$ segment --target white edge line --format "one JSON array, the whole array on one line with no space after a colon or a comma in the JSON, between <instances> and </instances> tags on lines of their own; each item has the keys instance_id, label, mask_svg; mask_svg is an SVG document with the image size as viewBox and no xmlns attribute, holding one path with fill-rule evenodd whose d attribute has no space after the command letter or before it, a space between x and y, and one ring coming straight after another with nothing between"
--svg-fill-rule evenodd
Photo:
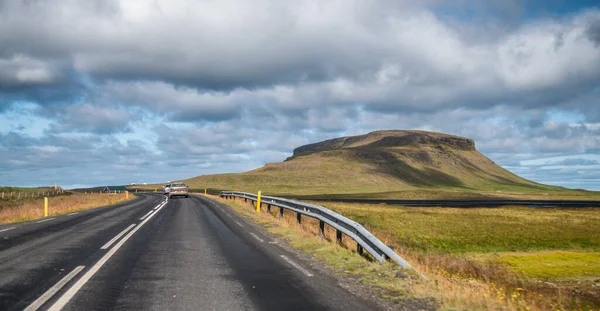
<instances>
[{"instance_id":1,"label":"white edge line","mask_svg":"<svg viewBox=\"0 0 600 311\"><path fill-rule=\"evenodd\" d=\"M37 221L34 223L41 223L55 219L54 217L52 218L50 218L42 220Z\"/></svg>"},{"instance_id":2,"label":"white edge line","mask_svg":"<svg viewBox=\"0 0 600 311\"><path fill-rule=\"evenodd\" d=\"M248 233L251 235L256 239L262 243L264 243L264 240L254 233L252 232Z\"/></svg>"},{"instance_id":3,"label":"white edge line","mask_svg":"<svg viewBox=\"0 0 600 311\"><path fill-rule=\"evenodd\" d=\"M307 276L310 277L314 276L310 272L301 266L284 255L280 255L281 259L282 258L294 267L299 270Z\"/></svg>"},{"instance_id":4,"label":"white edge line","mask_svg":"<svg viewBox=\"0 0 600 311\"><path fill-rule=\"evenodd\" d=\"M1 229L0 232L3 232L11 230L16 228L18 227L9 227L11 228Z\"/></svg>"},{"instance_id":5,"label":"white edge line","mask_svg":"<svg viewBox=\"0 0 600 311\"><path fill-rule=\"evenodd\" d=\"M72 271L64 277L57 283L49 289L41 296L24 309L24 311L33 311L38 309L44 304L63 287L80 272L86 267L84 266L78 266Z\"/></svg>"},{"instance_id":6,"label":"white edge line","mask_svg":"<svg viewBox=\"0 0 600 311\"><path fill-rule=\"evenodd\" d=\"M78 212L74 212L66 215L69 216L74 215L80 213Z\"/></svg>"},{"instance_id":7,"label":"white edge line","mask_svg":"<svg viewBox=\"0 0 600 311\"><path fill-rule=\"evenodd\" d=\"M234 221L238 226L243 227L244 227L240 222L236 221Z\"/></svg>"},{"instance_id":8,"label":"white edge line","mask_svg":"<svg viewBox=\"0 0 600 311\"><path fill-rule=\"evenodd\" d=\"M230 219L231 218L233 217L228 213L226 213L226 217L227 215Z\"/></svg>"},{"instance_id":9,"label":"white edge line","mask_svg":"<svg viewBox=\"0 0 600 311\"><path fill-rule=\"evenodd\" d=\"M143 221L132 230L112 248L93 266L74 284L47 310L51 311L58 311L62 309L87 282L116 252L130 237L155 215L161 210L159 209L152 214Z\"/></svg>"},{"instance_id":10,"label":"white edge line","mask_svg":"<svg viewBox=\"0 0 600 311\"><path fill-rule=\"evenodd\" d=\"M135 226L137 224L132 224L129 226L120 233L117 235L103 246L102 245L101 249L107 249L122 236L125 234Z\"/></svg>"}]
</instances>

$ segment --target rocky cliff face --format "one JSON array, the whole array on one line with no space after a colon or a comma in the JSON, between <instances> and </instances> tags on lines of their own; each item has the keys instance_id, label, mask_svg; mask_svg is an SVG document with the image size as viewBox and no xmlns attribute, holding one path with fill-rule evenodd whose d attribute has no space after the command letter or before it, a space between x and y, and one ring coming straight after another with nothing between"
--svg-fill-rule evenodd
<instances>
[{"instance_id":1,"label":"rocky cliff face","mask_svg":"<svg viewBox=\"0 0 600 311\"><path fill-rule=\"evenodd\" d=\"M294 149L294 157L300 156L322 151L341 149L366 149L414 146L416 147L425 145L432 146L445 146L456 149L463 150L475 150L475 144L473 140L462 137L432 132L403 130L390 130L386 131L376 131L364 135L344 137L328 140L322 142L306 145Z\"/></svg>"}]
</instances>

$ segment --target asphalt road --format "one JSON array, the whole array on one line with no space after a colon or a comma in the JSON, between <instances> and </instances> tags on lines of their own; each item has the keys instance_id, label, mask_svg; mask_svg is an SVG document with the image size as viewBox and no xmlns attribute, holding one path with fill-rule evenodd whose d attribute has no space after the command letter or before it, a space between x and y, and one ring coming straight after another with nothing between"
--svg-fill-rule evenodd
<instances>
[{"instance_id":1,"label":"asphalt road","mask_svg":"<svg viewBox=\"0 0 600 311\"><path fill-rule=\"evenodd\" d=\"M175 198L167 201L163 195L141 194L138 199L124 204L25 223L0 225L0 310L201 310L376 310L378 305L353 295L341 287L334 278L312 271L310 264L272 243L269 237L231 212L228 207L203 197Z\"/></svg>"}]
</instances>

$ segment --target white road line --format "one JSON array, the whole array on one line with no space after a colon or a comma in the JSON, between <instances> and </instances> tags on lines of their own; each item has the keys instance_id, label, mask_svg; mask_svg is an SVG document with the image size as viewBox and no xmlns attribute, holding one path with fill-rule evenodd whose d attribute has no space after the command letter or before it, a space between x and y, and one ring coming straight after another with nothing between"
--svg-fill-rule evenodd
<instances>
[{"instance_id":1,"label":"white road line","mask_svg":"<svg viewBox=\"0 0 600 311\"><path fill-rule=\"evenodd\" d=\"M26 311L34 311L40 308L44 304L63 287L80 272L86 267L83 266L78 266L52 287L48 290L41 296L23 310Z\"/></svg>"},{"instance_id":2,"label":"white road line","mask_svg":"<svg viewBox=\"0 0 600 311\"><path fill-rule=\"evenodd\" d=\"M244 227L240 222L236 221L234 222L239 226L243 228Z\"/></svg>"},{"instance_id":3,"label":"white road line","mask_svg":"<svg viewBox=\"0 0 600 311\"><path fill-rule=\"evenodd\" d=\"M120 233L108 242L103 246L102 245L101 249L107 249L122 236L125 234L135 226L137 224L131 224L130 226L125 229Z\"/></svg>"},{"instance_id":4,"label":"white road line","mask_svg":"<svg viewBox=\"0 0 600 311\"><path fill-rule=\"evenodd\" d=\"M105 263L112 257L121 246L147 222L158 213L160 209L153 213L149 216L132 230L112 248L93 266L70 288L47 310L52 311L58 311L62 309L74 296Z\"/></svg>"},{"instance_id":5,"label":"white road line","mask_svg":"<svg viewBox=\"0 0 600 311\"><path fill-rule=\"evenodd\" d=\"M232 216L228 213L226 213L226 216L230 218L232 218Z\"/></svg>"},{"instance_id":6,"label":"white road line","mask_svg":"<svg viewBox=\"0 0 600 311\"><path fill-rule=\"evenodd\" d=\"M139 220L143 220L147 217L152 213L157 210L155 209L154 209L150 211L139 219Z\"/></svg>"},{"instance_id":7,"label":"white road line","mask_svg":"<svg viewBox=\"0 0 600 311\"><path fill-rule=\"evenodd\" d=\"M55 219L53 218L49 218L47 219L41 220L34 223L41 223Z\"/></svg>"},{"instance_id":8,"label":"white road line","mask_svg":"<svg viewBox=\"0 0 600 311\"><path fill-rule=\"evenodd\" d=\"M295 268L299 270L307 276L310 277L314 276L309 271L301 266L284 255L280 255L281 259L282 258Z\"/></svg>"},{"instance_id":9,"label":"white road line","mask_svg":"<svg viewBox=\"0 0 600 311\"><path fill-rule=\"evenodd\" d=\"M80 213L78 212L74 212L66 215L69 216L74 215Z\"/></svg>"},{"instance_id":10,"label":"white road line","mask_svg":"<svg viewBox=\"0 0 600 311\"><path fill-rule=\"evenodd\" d=\"M0 232L3 232L15 229L16 228L18 227L9 227L11 228L1 229Z\"/></svg>"},{"instance_id":11,"label":"white road line","mask_svg":"<svg viewBox=\"0 0 600 311\"><path fill-rule=\"evenodd\" d=\"M251 235L256 239L262 243L264 243L264 240L259 237L259 236L254 233L250 232L249 234Z\"/></svg>"}]
</instances>

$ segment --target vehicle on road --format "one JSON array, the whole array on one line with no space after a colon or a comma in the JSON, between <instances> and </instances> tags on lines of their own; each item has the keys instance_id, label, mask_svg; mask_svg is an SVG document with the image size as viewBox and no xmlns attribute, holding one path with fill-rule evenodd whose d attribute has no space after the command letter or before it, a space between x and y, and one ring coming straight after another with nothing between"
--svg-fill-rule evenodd
<instances>
[{"instance_id":1,"label":"vehicle on road","mask_svg":"<svg viewBox=\"0 0 600 311\"><path fill-rule=\"evenodd\" d=\"M164 195L168 195L170 190L170 184L166 184L168 185L163 186L163 193Z\"/></svg>"},{"instance_id":2,"label":"vehicle on road","mask_svg":"<svg viewBox=\"0 0 600 311\"><path fill-rule=\"evenodd\" d=\"M170 185L168 195L169 199L175 196L183 196L188 197L188 193L189 187L187 186L182 182L175 182L171 184Z\"/></svg>"}]
</instances>

